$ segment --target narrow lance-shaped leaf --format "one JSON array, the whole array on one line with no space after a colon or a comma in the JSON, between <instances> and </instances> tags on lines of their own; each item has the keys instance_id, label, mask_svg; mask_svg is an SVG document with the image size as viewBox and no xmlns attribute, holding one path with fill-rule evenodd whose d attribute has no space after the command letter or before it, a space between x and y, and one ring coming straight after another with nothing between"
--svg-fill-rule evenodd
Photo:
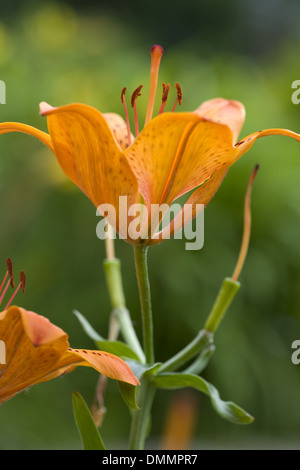
<instances>
[{"instance_id":1,"label":"narrow lance-shaped leaf","mask_svg":"<svg viewBox=\"0 0 300 470\"><path fill-rule=\"evenodd\" d=\"M96 426L89 409L82 396L77 392L72 393L73 409L74 416L84 449L87 450L105 450L105 447Z\"/></svg>"},{"instance_id":2,"label":"narrow lance-shaped leaf","mask_svg":"<svg viewBox=\"0 0 300 470\"><path fill-rule=\"evenodd\" d=\"M162 374L154 378L154 382L157 387L165 389L175 389L187 387L191 387L204 393L209 396L213 407L218 414L223 418L235 424L250 424L254 419L250 414L234 403L230 401L223 401L220 397L218 390L211 384L199 376L191 374L177 373L162 373Z\"/></svg>"},{"instance_id":3,"label":"narrow lance-shaped leaf","mask_svg":"<svg viewBox=\"0 0 300 470\"><path fill-rule=\"evenodd\" d=\"M104 339L91 325L85 317L78 311L74 310L73 312L78 319L85 332L95 343L99 349L115 355L120 357L124 357L136 360L139 360L139 357L137 355L127 344L120 341L113 341Z\"/></svg>"}]
</instances>

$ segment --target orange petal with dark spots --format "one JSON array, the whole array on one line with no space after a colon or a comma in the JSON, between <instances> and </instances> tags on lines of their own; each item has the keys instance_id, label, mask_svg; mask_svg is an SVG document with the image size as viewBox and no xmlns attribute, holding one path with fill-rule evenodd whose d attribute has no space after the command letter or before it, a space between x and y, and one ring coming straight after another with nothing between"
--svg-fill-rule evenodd
<instances>
[{"instance_id":1,"label":"orange petal with dark spots","mask_svg":"<svg viewBox=\"0 0 300 470\"><path fill-rule=\"evenodd\" d=\"M46 318L37 314L18 307L11 307L7 310L0 313L0 338L4 342L6 353L5 364L0 364L0 403L12 397L18 393L35 384L47 381L72 370L80 365L93 367L99 372L117 380L124 381L138 386L138 381L127 364L119 358L110 354L99 351L86 351L83 356L69 348L68 335L60 328L53 324Z\"/></svg>"},{"instance_id":2,"label":"orange petal with dark spots","mask_svg":"<svg viewBox=\"0 0 300 470\"><path fill-rule=\"evenodd\" d=\"M243 105L241 102L233 100L229 100L222 98L213 98L215 99L208 100L202 103L194 112L201 117L207 118L219 123L224 124L229 126L232 132L233 136L233 144L235 144L238 138L238 136L244 123L246 113Z\"/></svg>"},{"instance_id":3,"label":"orange petal with dark spots","mask_svg":"<svg viewBox=\"0 0 300 470\"><path fill-rule=\"evenodd\" d=\"M174 218L167 227L160 232L156 233L150 244L155 244L166 238L169 233L172 236L185 225L191 222L203 209L202 204L205 208L219 188L228 171L228 167L223 167L214 173L211 177L192 193L179 213ZM191 205L193 208L185 213L189 215L184 215L187 205Z\"/></svg>"},{"instance_id":4,"label":"orange petal with dark spots","mask_svg":"<svg viewBox=\"0 0 300 470\"><path fill-rule=\"evenodd\" d=\"M129 147L128 142L128 136L127 125L123 118L119 115L115 113L103 113L103 117L104 117L114 137L122 150L124 150ZM132 133L131 134L131 142L135 141L134 140L134 137Z\"/></svg>"},{"instance_id":5,"label":"orange petal with dark spots","mask_svg":"<svg viewBox=\"0 0 300 470\"><path fill-rule=\"evenodd\" d=\"M235 146L238 151L235 158L235 162L238 159L251 148L254 143L258 138L272 135L280 135L289 137L293 138L298 141L300 141L300 134L291 131L286 129L274 128L270 128L272 129L267 129L260 131L254 133L249 135L238 142Z\"/></svg>"},{"instance_id":6,"label":"orange petal with dark spots","mask_svg":"<svg viewBox=\"0 0 300 470\"><path fill-rule=\"evenodd\" d=\"M127 364L117 356L106 352L95 350L91 351L91 350L76 349L69 348L69 352L74 354L78 358L82 361L79 365L83 365L90 366L108 377L119 381L123 381L129 383L133 385L139 385L139 382Z\"/></svg>"},{"instance_id":7,"label":"orange petal with dark spots","mask_svg":"<svg viewBox=\"0 0 300 470\"><path fill-rule=\"evenodd\" d=\"M160 204L164 203L171 204L175 199L202 184L216 171L223 167L228 167L234 160L238 150L232 146L232 132L228 126L201 118L194 113L164 113L153 119L143 130L132 146L124 152L139 183L139 190L143 195L147 204Z\"/></svg>"},{"instance_id":8,"label":"orange petal with dark spots","mask_svg":"<svg viewBox=\"0 0 300 470\"><path fill-rule=\"evenodd\" d=\"M102 204L110 204L114 206L117 212L116 222L108 217L110 223L119 233L119 196L127 196L128 206L137 203L140 197L136 179L124 155L105 118L99 111L92 107L81 104L73 104L56 108L51 108L42 114L47 115L47 121L49 132L56 157L61 167L67 176L89 197L96 207ZM120 215L125 219L128 213Z\"/></svg>"}]
</instances>

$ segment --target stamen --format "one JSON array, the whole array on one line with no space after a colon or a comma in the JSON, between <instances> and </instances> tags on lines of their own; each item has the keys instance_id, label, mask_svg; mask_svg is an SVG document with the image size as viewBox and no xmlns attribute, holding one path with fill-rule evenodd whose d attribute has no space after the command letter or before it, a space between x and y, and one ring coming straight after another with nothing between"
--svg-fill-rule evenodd
<instances>
[{"instance_id":1,"label":"stamen","mask_svg":"<svg viewBox=\"0 0 300 470\"><path fill-rule=\"evenodd\" d=\"M7 310L10 306L12 302L16 296L21 287L21 289L24 294L25 290L25 287L26 279L24 271L21 271L20 274L20 282L18 286L8 302L5 307L4 310Z\"/></svg>"},{"instance_id":2,"label":"stamen","mask_svg":"<svg viewBox=\"0 0 300 470\"><path fill-rule=\"evenodd\" d=\"M4 289L0 297L0 306L5 296L7 291L11 284L11 280L9 280Z\"/></svg>"},{"instance_id":3,"label":"stamen","mask_svg":"<svg viewBox=\"0 0 300 470\"><path fill-rule=\"evenodd\" d=\"M183 95L181 87L179 83L177 81L175 84L177 95L173 108L172 107L172 112L174 112L177 105L177 102L180 106L182 103L182 97Z\"/></svg>"},{"instance_id":4,"label":"stamen","mask_svg":"<svg viewBox=\"0 0 300 470\"><path fill-rule=\"evenodd\" d=\"M0 299L0 305L10 285L13 289L14 287L13 270L12 266L12 262L10 258L7 258L6 265L7 263L7 271L2 282L0 286L0 293L2 292ZM8 276L9 276L9 280L5 287L3 293L2 291Z\"/></svg>"},{"instance_id":5,"label":"stamen","mask_svg":"<svg viewBox=\"0 0 300 470\"><path fill-rule=\"evenodd\" d=\"M236 282L237 281L243 267L247 254L249 244L251 229L251 194L252 186L258 171L260 165L256 165L252 172L249 180L247 189L245 197L244 210L244 226L242 242L240 251L237 263L234 272L232 276L232 280Z\"/></svg>"},{"instance_id":6,"label":"stamen","mask_svg":"<svg viewBox=\"0 0 300 470\"><path fill-rule=\"evenodd\" d=\"M7 271L2 282L0 286L0 294L2 290L7 278L9 273L7 272L9 271Z\"/></svg>"},{"instance_id":7,"label":"stamen","mask_svg":"<svg viewBox=\"0 0 300 470\"><path fill-rule=\"evenodd\" d=\"M157 87L158 75L160 63L163 53L163 48L159 45L154 45L151 49L151 58L150 81L150 85L148 102L146 115L145 122L145 126L152 118L154 105Z\"/></svg>"},{"instance_id":8,"label":"stamen","mask_svg":"<svg viewBox=\"0 0 300 470\"><path fill-rule=\"evenodd\" d=\"M160 114L164 112L165 105L168 98L168 96L170 89L170 84L168 84L166 85L163 81L162 86L163 87L162 102L158 114Z\"/></svg>"},{"instance_id":9,"label":"stamen","mask_svg":"<svg viewBox=\"0 0 300 470\"><path fill-rule=\"evenodd\" d=\"M13 271L13 267L12 262L10 258L7 258L7 269L9 274L11 286L13 288L15 287L14 280Z\"/></svg>"},{"instance_id":10,"label":"stamen","mask_svg":"<svg viewBox=\"0 0 300 470\"><path fill-rule=\"evenodd\" d=\"M125 86L122 90L121 95L121 102L123 103L125 112L125 117L127 128L128 146L132 145L131 144L131 134L129 118L128 111L125 98L125 93L127 89Z\"/></svg>"},{"instance_id":11,"label":"stamen","mask_svg":"<svg viewBox=\"0 0 300 470\"><path fill-rule=\"evenodd\" d=\"M22 292L25 293L25 289L26 279L25 272L22 270L20 273L20 281Z\"/></svg>"},{"instance_id":12,"label":"stamen","mask_svg":"<svg viewBox=\"0 0 300 470\"><path fill-rule=\"evenodd\" d=\"M141 96L141 94L140 92L143 87L143 85L140 85L140 86L136 88L132 94L131 99L131 105L134 109L134 113L135 129L135 136L137 137L139 134L139 128L137 112L136 101L139 96Z\"/></svg>"}]
</instances>

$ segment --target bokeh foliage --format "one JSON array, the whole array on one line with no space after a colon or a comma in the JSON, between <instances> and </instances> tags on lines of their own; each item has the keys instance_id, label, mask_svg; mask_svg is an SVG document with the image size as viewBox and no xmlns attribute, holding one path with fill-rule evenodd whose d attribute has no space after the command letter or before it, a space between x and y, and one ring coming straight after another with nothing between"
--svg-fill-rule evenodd
<instances>
[{"instance_id":1,"label":"bokeh foliage","mask_svg":"<svg viewBox=\"0 0 300 470\"><path fill-rule=\"evenodd\" d=\"M0 27L0 79L5 81L7 89L6 104L0 106L0 121L21 121L46 130L46 122L38 114L38 103L45 100L55 106L76 102L90 104L105 112L122 112L119 93L125 85L131 91L143 82L144 92L138 103L141 124L145 113L149 80L149 48L160 41L165 48L159 79L173 84L178 80L183 89L182 111L193 110L204 100L219 96L242 101L246 105L247 116L242 136L263 128L281 127L300 132L299 107L291 103L291 82L300 78L298 66L299 36L295 27L297 2L199 2L189 1L184 3L166 2L164 9L154 1L151 11L135 2L96 3L82 2L15 4L15 8L4 6ZM300 246L298 242L300 232L299 143L283 137L268 137L257 142L248 154L231 168L222 186L205 212L205 247L197 252L184 250L184 241L172 240L150 250L149 257L153 299L157 360L165 360L192 339L204 322L223 278L232 273L240 245L243 215L243 200L248 178L254 165L260 162L261 168L253 190L253 226L250 250L241 278L242 288L216 336L217 350L204 376L219 388L224 399L233 399L257 418L249 427L237 427L221 420L211 409L208 399L198 397L198 422L193 444L194 448L251 446L296 447L300 427L299 368L291 362L291 342L300 337ZM37 141L27 136L9 134L0 138L1 264L4 273L6 256L12 256L16 270L25 269L28 280L26 296L17 298L19 304L46 316L69 333L72 346L93 348L72 312L75 308L84 314L102 335L106 336L110 306L102 268L104 245L96 236L97 213L90 202L64 177L53 155ZM38 386L0 406L0 447L4 449L31 448L77 448L80 444L72 413L71 393L77 389L91 404L98 375L93 370L77 370L68 376ZM130 416L115 384L109 382L106 399L108 412L101 431L108 446L125 448ZM141 330L138 298L131 247L119 240L116 245L117 254L121 259L127 303L139 334ZM159 392L153 415L153 435L158 446L171 393ZM170 102L176 97L173 89Z\"/></svg>"}]
</instances>

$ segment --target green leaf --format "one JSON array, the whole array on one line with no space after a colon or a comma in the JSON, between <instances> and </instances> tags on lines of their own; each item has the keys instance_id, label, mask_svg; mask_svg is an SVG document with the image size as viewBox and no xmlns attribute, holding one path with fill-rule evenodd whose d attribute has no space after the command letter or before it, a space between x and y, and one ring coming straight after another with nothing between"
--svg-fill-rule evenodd
<instances>
[{"instance_id":1,"label":"green leaf","mask_svg":"<svg viewBox=\"0 0 300 470\"><path fill-rule=\"evenodd\" d=\"M137 410L138 408L136 401L136 393L137 387L130 384L122 381L118 381L119 389L124 400L127 405L134 410Z\"/></svg>"},{"instance_id":2,"label":"green leaf","mask_svg":"<svg viewBox=\"0 0 300 470\"><path fill-rule=\"evenodd\" d=\"M74 417L76 422L79 433L81 437L82 443L85 450L105 450L105 447L93 419L89 409L79 392L73 392L72 396Z\"/></svg>"},{"instance_id":3,"label":"green leaf","mask_svg":"<svg viewBox=\"0 0 300 470\"><path fill-rule=\"evenodd\" d=\"M96 344L98 349L114 354L120 357L127 357L132 359L139 360L137 354L126 344L120 341L110 341L105 339L98 334L82 314L74 309L73 313L75 314L84 330L89 337L94 340Z\"/></svg>"},{"instance_id":4,"label":"green leaf","mask_svg":"<svg viewBox=\"0 0 300 470\"><path fill-rule=\"evenodd\" d=\"M153 365L150 366L146 364L142 364L138 361L129 359L126 359L126 362L132 370L135 376L140 380L144 374L149 378L150 376L154 376L156 372L159 368L161 365L161 363L157 363Z\"/></svg>"},{"instance_id":5,"label":"green leaf","mask_svg":"<svg viewBox=\"0 0 300 470\"><path fill-rule=\"evenodd\" d=\"M188 374L193 374L197 375L199 374L205 369L209 362L216 349L214 344L210 344L209 346L204 349L203 350L190 366L186 368L183 372L183 373Z\"/></svg>"},{"instance_id":6,"label":"green leaf","mask_svg":"<svg viewBox=\"0 0 300 470\"><path fill-rule=\"evenodd\" d=\"M199 376L191 374L179 373L163 373L154 378L154 383L157 387L167 389L174 389L187 387L191 387L204 393L209 396L213 407L218 414L223 418L235 424L248 424L253 422L254 418L244 410L232 402L228 401L226 402L221 399L218 390L211 384Z\"/></svg>"},{"instance_id":7,"label":"green leaf","mask_svg":"<svg viewBox=\"0 0 300 470\"><path fill-rule=\"evenodd\" d=\"M86 318L79 312L77 310L73 310L73 312L78 319L85 332L92 340L97 341L104 341L105 339L99 335L96 331L90 324Z\"/></svg>"}]
</instances>

